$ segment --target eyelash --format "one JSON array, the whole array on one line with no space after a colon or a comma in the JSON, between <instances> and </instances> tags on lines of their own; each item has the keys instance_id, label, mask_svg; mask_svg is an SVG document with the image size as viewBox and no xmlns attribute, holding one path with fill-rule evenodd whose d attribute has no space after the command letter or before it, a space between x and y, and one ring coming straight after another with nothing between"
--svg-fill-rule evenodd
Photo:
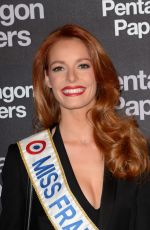
<instances>
[{"instance_id":1,"label":"eyelash","mask_svg":"<svg viewBox=\"0 0 150 230\"><path fill-rule=\"evenodd\" d=\"M86 69L90 68L90 65L85 63L82 63L78 65L78 68L81 69ZM57 66L53 68L52 69L53 72L58 72L63 70L64 68L61 66Z\"/></svg>"},{"instance_id":2,"label":"eyelash","mask_svg":"<svg viewBox=\"0 0 150 230\"><path fill-rule=\"evenodd\" d=\"M83 63L79 65L80 70L81 69L85 69L90 68L90 65L85 63Z\"/></svg>"},{"instance_id":3,"label":"eyelash","mask_svg":"<svg viewBox=\"0 0 150 230\"><path fill-rule=\"evenodd\" d=\"M63 67L59 66L55 67L51 70L54 72L62 71L63 69Z\"/></svg>"}]
</instances>

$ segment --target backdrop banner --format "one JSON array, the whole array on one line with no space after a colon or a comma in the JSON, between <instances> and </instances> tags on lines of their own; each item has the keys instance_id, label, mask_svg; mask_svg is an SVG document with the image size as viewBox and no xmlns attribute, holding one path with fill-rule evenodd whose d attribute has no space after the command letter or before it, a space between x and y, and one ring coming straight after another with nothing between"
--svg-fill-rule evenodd
<instances>
[{"instance_id":1,"label":"backdrop banner","mask_svg":"<svg viewBox=\"0 0 150 230\"><path fill-rule=\"evenodd\" d=\"M117 109L124 112L129 116L134 115L138 123L141 130L147 138L150 136L150 65L150 1L138 0L130 0L125 1L121 0L57 0L53 1L35 0L1 0L0 5L0 99L0 140L1 144L0 159L0 173L1 173L7 151L8 145L32 134L33 106L33 90L31 78L33 57L38 47L44 38L54 29L65 24L77 24L82 26L88 30L100 40L115 66L117 70L122 92L120 99L120 104ZM2 184L0 179L0 194L1 196Z\"/></svg>"}]
</instances>

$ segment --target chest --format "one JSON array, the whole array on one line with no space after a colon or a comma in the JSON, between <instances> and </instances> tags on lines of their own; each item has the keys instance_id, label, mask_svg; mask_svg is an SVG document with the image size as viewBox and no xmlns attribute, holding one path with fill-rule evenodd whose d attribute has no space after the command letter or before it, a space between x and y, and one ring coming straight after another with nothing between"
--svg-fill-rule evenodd
<instances>
[{"instance_id":1,"label":"chest","mask_svg":"<svg viewBox=\"0 0 150 230\"><path fill-rule=\"evenodd\" d=\"M104 162L101 154L95 145L93 144L88 145L82 144L64 143L69 160L74 173L76 179L84 195L90 204L96 209L100 207L101 196L103 187Z\"/></svg>"}]
</instances>

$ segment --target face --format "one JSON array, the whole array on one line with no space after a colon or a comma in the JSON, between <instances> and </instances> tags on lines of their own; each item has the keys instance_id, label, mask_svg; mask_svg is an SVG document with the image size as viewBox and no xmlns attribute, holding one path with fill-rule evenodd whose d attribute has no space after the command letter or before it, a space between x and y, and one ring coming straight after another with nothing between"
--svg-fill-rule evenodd
<instances>
[{"instance_id":1,"label":"face","mask_svg":"<svg viewBox=\"0 0 150 230\"><path fill-rule=\"evenodd\" d=\"M49 68L45 76L46 83L49 88L52 88L53 93L56 99L59 103L61 111L65 110L69 110L84 109L87 111L89 109L94 105L95 101L96 90L97 86L95 78L94 71L90 57L87 49L83 42L77 38L70 39L63 39L54 44L49 53L49 57L48 64Z\"/></svg>"}]
</instances>

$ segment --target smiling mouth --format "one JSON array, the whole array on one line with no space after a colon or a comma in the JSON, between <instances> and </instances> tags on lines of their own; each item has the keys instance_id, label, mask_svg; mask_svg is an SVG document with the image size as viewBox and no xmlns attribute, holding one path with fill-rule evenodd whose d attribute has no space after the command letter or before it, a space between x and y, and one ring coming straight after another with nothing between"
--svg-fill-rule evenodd
<instances>
[{"instance_id":1,"label":"smiling mouth","mask_svg":"<svg viewBox=\"0 0 150 230\"><path fill-rule=\"evenodd\" d=\"M86 88L84 87L66 87L62 89L62 93L66 96L78 96L84 93Z\"/></svg>"}]
</instances>

